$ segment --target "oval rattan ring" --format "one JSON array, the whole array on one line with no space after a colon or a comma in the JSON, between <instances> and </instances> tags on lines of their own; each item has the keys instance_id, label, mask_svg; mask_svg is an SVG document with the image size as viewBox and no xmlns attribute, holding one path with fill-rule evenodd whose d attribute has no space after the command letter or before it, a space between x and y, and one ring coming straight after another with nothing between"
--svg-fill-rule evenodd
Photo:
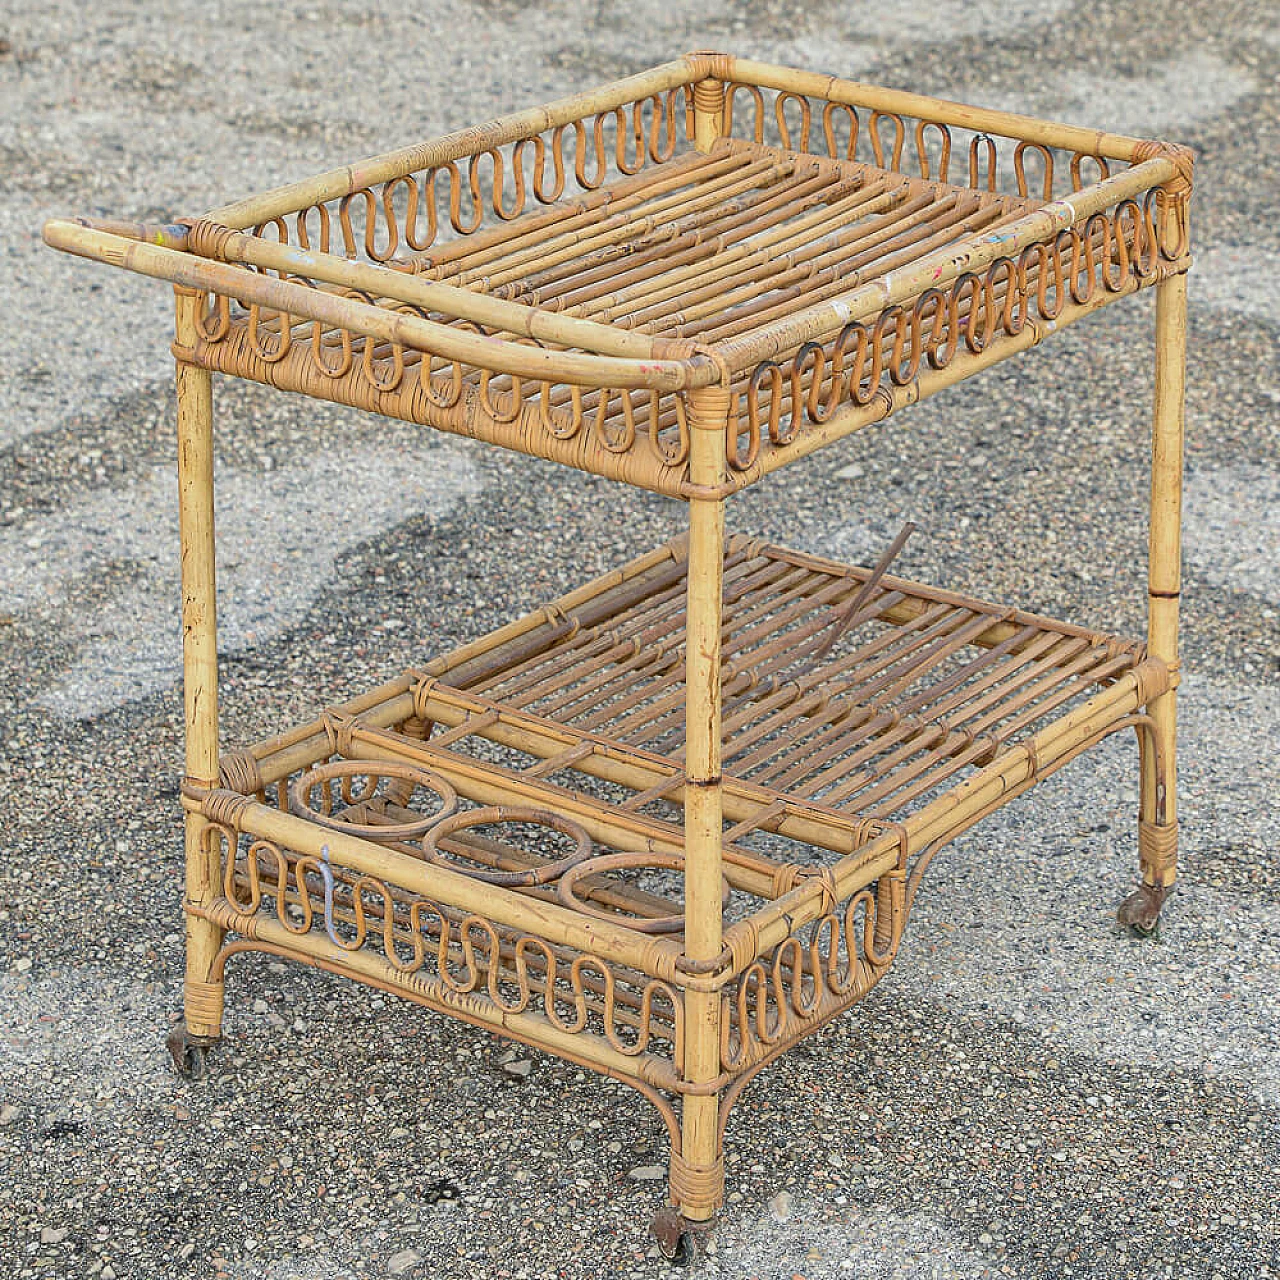
<instances>
[{"instance_id":1,"label":"oval rattan ring","mask_svg":"<svg viewBox=\"0 0 1280 1280\"><path fill-rule=\"evenodd\" d=\"M581 862L563 874L557 887L560 902L577 912L612 922L641 933L662 934L683 932L685 925L684 914L649 917L630 916L597 905L574 894L574 886L583 876L622 869L647 869L684 870L686 860L682 854L655 852L626 852L603 855ZM722 875L722 907L727 904L730 892L728 881Z\"/></svg>"},{"instance_id":2,"label":"oval rattan ring","mask_svg":"<svg viewBox=\"0 0 1280 1280\"><path fill-rule=\"evenodd\" d=\"M592 846L589 833L577 823L551 811L529 807L504 805L486 807L455 813L436 823L423 837L423 848L427 861L487 883L502 887L529 887L546 884L589 858ZM437 847L440 839L470 828L508 823L547 827L575 840L575 847L567 856L521 871L505 871L465 865L446 855Z\"/></svg>"},{"instance_id":3,"label":"oval rattan ring","mask_svg":"<svg viewBox=\"0 0 1280 1280\"><path fill-rule=\"evenodd\" d=\"M333 830L381 842L403 841L420 837L434 824L453 812L457 805L457 793L442 776L417 767L396 762L377 760L339 760L318 765L296 779L289 791L290 809L296 815ZM315 789L339 780L344 803L354 806L371 801L382 779L411 784L411 789L405 799L411 798L412 790L422 788L435 794L441 802L440 810L409 822L376 823L348 821L313 807L311 801ZM363 778L369 781L357 791L353 782Z\"/></svg>"}]
</instances>

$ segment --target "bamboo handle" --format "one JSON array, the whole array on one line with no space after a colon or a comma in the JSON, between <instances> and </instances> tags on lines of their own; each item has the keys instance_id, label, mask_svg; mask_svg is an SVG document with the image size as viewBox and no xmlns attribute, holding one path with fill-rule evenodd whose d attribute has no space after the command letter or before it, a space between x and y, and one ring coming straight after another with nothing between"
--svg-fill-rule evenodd
<instances>
[{"instance_id":1,"label":"bamboo handle","mask_svg":"<svg viewBox=\"0 0 1280 1280\"><path fill-rule=\"evenodd\" d=\"M589 320L565 316L402 272L310 249L304 250L206 222L193 224L188 248L199 255L220 261L250 265L353 289L455 316L510 333L586 349L592 353L652 361L656 356L654 339L650 335L621 330Z\"/></svg>"},{"instance_id":2,"label":"bamboo handle","mask_svg":"<svg viewBox=\"0 0 1280 1280\"><path fill-rule=\"evenodd\" d=\"M625 359L611 356L549 350L491 338L286 281L234 268L161 245L137 241L74 221L54 219L45 224L42 237L51 247L192 289L245 300L294 317L306 319L499 373L590 387L631 388L640 386L668 392L710 383L719 375L713 363L697 356L687 361Z\"/></svg>"}]
</instances>

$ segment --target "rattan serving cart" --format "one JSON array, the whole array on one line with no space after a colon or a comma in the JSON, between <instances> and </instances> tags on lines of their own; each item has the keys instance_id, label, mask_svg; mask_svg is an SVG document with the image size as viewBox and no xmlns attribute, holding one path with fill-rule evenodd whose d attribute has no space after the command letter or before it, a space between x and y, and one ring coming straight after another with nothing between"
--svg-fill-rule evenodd
<instances>
[{"instance_id":1,"label":"rattan serving cart","mask_svg":"<svg viewBox=\"0 0 1280 1280\"><path fill-rule=\"evenodd\" d=\"M226 961L246 949L304 961L537 1047L634 1086L657 1107L670 1133L669 1203L654 1225L667 1252L722 1204L725 1121L746 1083L767 1063L865 995L892 963L919 880L938 848L1110 734L1133 728L1139 743L1141 884L1120 909L1121 921L1150 932L1175 876L1174 754L1185 308L1191 156L1183 147L1048 123L713 53L697 53L603 88L353 165L168 226L57 220L44 228L50 245L173 283L175 295L186 731L186 1020L170 1043L180 1067L197 1071L220 1034ZM218 748L211 373L243 377L519 450L687 501L683 536L479 639L246 750ZM900 579L788 550L724 528L726 501L777 468L1044 340L1056 330L1148 285L1157 289L1148 637L1131 641Z\"/></svg>"}]
</instances>

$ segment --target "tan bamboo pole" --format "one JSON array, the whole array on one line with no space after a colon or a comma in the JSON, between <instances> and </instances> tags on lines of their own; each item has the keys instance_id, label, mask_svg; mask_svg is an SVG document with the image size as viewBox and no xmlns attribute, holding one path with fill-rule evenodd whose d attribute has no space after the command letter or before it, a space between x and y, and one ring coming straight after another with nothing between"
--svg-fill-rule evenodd
<instances>
[{"instance_id":1,"label":"tan bamboo pole","mask_svg":"<svg viewBox=\"0 0 1280 1280\"><path fill-rule=\"evenodd\" d=\"M908 92L886 89L818 73L788 68L744 58L729 57L729 74L734 81L813 97L885 113L893 113L1053 147L1132 162L1142 156L1149 143L1137 138L1035 119L1023 115L967 105Z\"/></svg>"},{"instance_id":2,"label":"tan bamboo pole","mask_svg":"<svg viewBox=\"0 0 1280 1280\"><path fill-rule=\"evenodd\" d=\"M1150 507L1148 592L1149 597L1148 652L1177 673L1179 662L1178 623L1180 595L1181 519L1186 323L1186 273L1171 276L1157 285L1156 310L1155 372ZM1143 883L1159 890L1172 885L1176 876L1177 807L1176 802L1176 689L1172 688L1151 700L1147 709L1154 722L1155 752L1144 752L1141 786L1139 841ZM1177 200L1165 201L1166 236L1170 244L1177 240Z\"/></svg>"},{"instance_id":3,"label":"tan bamboo pole","mask_svg":"<svg viewBox=\"0 0 1280 1280\"><path fill-rule=\"evenodd\" d=\"M225 264L166 248L116 236L67 220L52 220L43 227L44 240L52 247L195 290L211 292L257 304L295 318L304 318L387 342L515 376L616 388L649 387L660 390L674 390L715 380L714 366L674 360L641 360L545 349L493 338L349 299L318 289L230 267Z\"/></svg>"},{"instance_id":4,"label":"tan bamboo pole","mask_svg":"<svg viewBox=\"0 0 1280 1280\"><path fill-rule=\"evenodd\" d=\"M176 365L179 522L180 526L186 783L198 789L218 786L218 716L215 553L211 374L179 358ZM186 962L184 988L184 1013L187 1032L194 1037L217 1038L221 1030L223 983L210 980L223 935L219 926L186 911ZM185 819L185 896L187 907L205 907L220 893L221 843L205 839L208 822L200 813L187 812ZM196 294L175 290L177 350L189 349L195 338Z\"/></svg>"},{"instance_id":5,"label":"tan bamboo pole","mask_svg":"<svg viewBox=\"0 0 1280 1280\"><path fill-rule=\"evenodd\" d=\"M685 893L685 954L695 963L713 962L722 951L721 851L722 823L720 650L724 540L724 502L719 499L691 499L686 620ZM718 1136L718 1101L714 1094L685 1098L682 1107L682 1150L671 1153L670 1196L687 1219L707 1221L723 1201L724 1178L723 1159ZM729 407L728 382L691 393L688 404L690 432L690 477L695 484L716 490L724 479L723 435ZM696 1085L720 1075L720 996L689 991L686 995L685 1079Z\"/></svg>"},{"instance_id":6,"label":"tan bamboo pole","mask_svg":"<svg viewBox=\"0 0 1280 1280\"><path fill-rule=\"evenodd\" d=\"M721 884L722 797L720 657L724 543L724 500L691 499L686 617L686 787L684 797L686 955L694 964L715 962L723 947ZM671 1151L669 1185L671 1202L691 1221L707 1221L724 1200L724 1170L717 1094L706 1094L682 1098L680 1151ZM690 433L689 477L692 484L718 490L725 478L723 435L729 407L727 376L724 384L691 393L687 404ZM684 1079L697 1086L720 1075L720 995L689 990L685 993L686 1027ZM710 151L723 128L724 85L710 75L694 84L695 146Z\"/></svg>"}]
</instances>

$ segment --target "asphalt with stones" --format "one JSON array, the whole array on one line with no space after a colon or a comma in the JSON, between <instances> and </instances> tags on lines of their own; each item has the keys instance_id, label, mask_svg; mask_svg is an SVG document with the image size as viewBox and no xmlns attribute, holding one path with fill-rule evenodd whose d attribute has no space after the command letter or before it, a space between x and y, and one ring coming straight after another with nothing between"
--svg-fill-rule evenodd
<instances>
[{"instance_id":1,"label":"asphalt with stones","mask_svg":"<svg viewBox=\"0 0 1280 1280\"><path fill-rule=\"evenodd\" d=\"M1201 1L1161 11L1156 49L1148 7L1021 0L1008 34L994 4L886 5L887 22L836 4L495 3L419 7L412 25L386 6L226 6L220 23L180 2L160 25L143 3L0 15L0 173L0 304L23 321L0 332L0 542L9 552L0 593L45 592L0 617L0 1277L259 1278L665 1275L644 1233L656 1187L629 1175L665 1160L665 1136L652 1109L629 1091L522 1048L516 1074L506 1044L328 976L245 956L233 967L224 1045L202 1085L173 1076L160 1044L180 1001L177 605L131 632L119 604L165 584L171 568L119 552L56 565L31 544L68 537L68 510L127 528L132 495L172 459L165 290L59 259L34 242L41 218L66 211L160 218L645 67L692 46L718 46L928 92L1048 112L1080 105L1081 122L1161 132L1199 148L1188 411L1182 786L1184 880L1156 944L1125 939L1108 920L1134 864L1132 744L1110 744L961 840L932 867L894 971L862 1004L753 1082L728 1127L729 1202L697 1270L731 1277L1263 1277L1280 1274L1280 1007L1280 865L1273 744L1280 736L1275 517L1278 406L1275 294L1259 284L1280 258L1274 217L1279 46L1262 6ZM788 545L866 562L908 517L919 523L901 572L1121 632L1141 634L1152 307L1140 298L1066 332L1048 347L785 471L732 505L730 523ZM279 609L224 657L225 739L247 742L494 626L680 531L678 505L543 464L241 384L218 384L220 466L288 489L326 458L349 470L353 496L386 483L387 456L470 481L452 504L414 503L334 541L332 555L262 576ZM142 649L155 660L104 695L93 665ZM73 528L87 549L112 543L98 528Z\"/></svg>"}]
</instances>

